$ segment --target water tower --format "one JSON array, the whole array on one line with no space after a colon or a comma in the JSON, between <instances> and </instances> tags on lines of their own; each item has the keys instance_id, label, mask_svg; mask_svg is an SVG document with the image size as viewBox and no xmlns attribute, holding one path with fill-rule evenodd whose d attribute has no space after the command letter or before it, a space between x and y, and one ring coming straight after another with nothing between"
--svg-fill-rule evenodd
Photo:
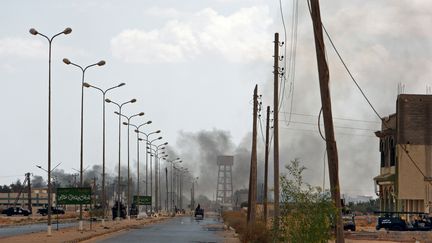
<instances>
[{"instance_id":1,"label":"water tower","mask_svg":"<svg viewBox=\"0 0 432 243\"><path fill-rule=\"evenodd\" d=\"M233 191L232 176L233 156L218 156L217 159L218 170L217 189L216 198L216 202L225 207L232 207L233 201Z\"/></svg>"}]
</instances>

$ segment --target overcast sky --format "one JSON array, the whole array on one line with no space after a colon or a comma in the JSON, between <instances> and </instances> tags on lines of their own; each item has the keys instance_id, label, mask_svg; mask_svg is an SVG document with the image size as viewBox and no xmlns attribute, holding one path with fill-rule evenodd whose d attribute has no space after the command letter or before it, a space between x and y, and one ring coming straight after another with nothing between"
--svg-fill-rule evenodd
<instances>
[{"instance_id":1,"label":"overcast sky","mask_svg":"<svg viewBox=\"0 0 432 243\"><path fill-rule=\"evenodd\" d=\"M147 114L132 121L139 124L151 119L154 123L143 129L148 132L161 128L164 139L176 150L179 131L191 133L216 129L228 131L234 144L243 143L251 129L252 106L250 102L254 85L258 83L264 105L269 105L272 98L273 34L278 31L289 47L292 22L292 0L282 2L289 39L285 41L278 1L259 0L117 1L104 0L54 1L2 1L0 20L0 74L1 86L0 105L3 113L0 125L1 184L9 184L18 178L23 179L26 172L43 174L35 165L47 166L47 122L48 42L40 36L30 35L28 31L32 27L49 36L71 26L72 34L58 36L53 42L52 77L52 163L69 172L79 168L81 73L76 67L64 65L61 60L65 57L78 64L85 66L103 59L108 63L104 66L90 68L86 74L86 82L105 88L124 82L125 86L111 92L109 98L120 103L135 97L138 103L125 106L124 113L128 115L143 111ZM382 116L394 113L398 82L405 84L405 93L426 93L426 85L431 85L431 37L432 3L426 0L368 0L334 0L321 2L322 19L342 55L359 83ZM334 117L355 119L364 121L335 120L337 141L340 154L341 188L344 193L373 195L373 177L379 174L378 139L374 137L373 131L379 129L378 120L351 81L327 42ZM322 185L324 144L316 130L316 117L320 108L316 61L311 22L305 1L298 1L298 35L295 84L292 112L306 115L292 115L291 120L303 123L281 123L281 155L283 164L294 158L300 158L308 168L307 180L314 185ZM86 88L84 100L85 111L84 166L101 164L101 141L102 99L100 93ZM113 113L114 107L107 104L107 169L113 172L117 163L117 119ZM291 103L291 82L287 81L284 103L280 116L283 121ZM123 163L126 163L126 150L122 150ZM190 160L189 165L200 162Z\"/></svg>"}]
</instances>

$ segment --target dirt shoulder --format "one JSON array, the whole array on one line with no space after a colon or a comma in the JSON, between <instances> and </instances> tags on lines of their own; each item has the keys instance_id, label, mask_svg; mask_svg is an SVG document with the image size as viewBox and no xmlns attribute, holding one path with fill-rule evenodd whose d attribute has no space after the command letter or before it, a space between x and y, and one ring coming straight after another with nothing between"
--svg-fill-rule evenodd
<instances>
[{"instance_id":1,"label":"dirt shoulder","mask_svg":"<svg viewBox=\"0 0 432 243\"><path fill-rule=\"evenodd\" d=\"M74 227L70 227L52 231L52 236L47 236L46 231L33 233L25 234L18 236L14 236L10 237L0 238L0 242L29 243L27 242L37 243L41 242L46 243L71 242L79 242L91 239L100 236L113 233L132 228L139 227L145 225L152 224L164 220L169 219L169 217L161 217L157 218L150 218L137 220L133 219L129 220L115 221L107 221L104 228L100 222L93 222L90 230L90 223L88 222L85 223L83 232L78 230L78 224Z\"/></svg>"}]
</instances>

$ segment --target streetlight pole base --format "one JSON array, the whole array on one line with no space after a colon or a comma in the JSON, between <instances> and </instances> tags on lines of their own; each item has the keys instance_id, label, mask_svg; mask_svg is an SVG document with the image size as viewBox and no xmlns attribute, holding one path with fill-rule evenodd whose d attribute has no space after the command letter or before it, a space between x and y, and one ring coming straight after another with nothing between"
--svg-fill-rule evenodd
<instances>
[{"instance_id":1,"label":"streetlight pole base","mask_svg":"<svg viewBox=\"0 0 432 243\"><path fill-rule=\"evenodd\" d=\"M116 221L120 221L120 217L116 217L115 220Z\"/></svg>"},{"instance_id":2,"label":"streetlight pole base","mask_svg":"<svg viewBox=\"0 0 432 243\"><path fill-rule=\"evenodd\" d=\"M130 220L131 219L129 215L127 216L127 220Z\"/></svg>"},{"instance_id":3,"label":"streetlight pole base","mask_svg":"<svg viewBox=\"0 0 432 243\"><path fill-rule=\"evenodd\" d=\"M52 227L53 226L49 225L47 227L47 236L52 236Z\"/></svg>"},{"instance_id":4,"label":"streetlight pole base","mask_svg":"<svg viewBox=\"0 0 432 243\"><path fill-rule=\"evenodd\" d=\"M83 231L83 222L81 219L79 222L79 231Z\"/></svg>"},{"instance_id":5,"label":"streetlight pole base","mask_svg":"<svg viewBox=\"0 0 432 243\"><path fill-rule=\"evenodd\" d=\"M105 227L105 219L102 219L101 223L102 227Z\"/></svg>"}]
</instances>

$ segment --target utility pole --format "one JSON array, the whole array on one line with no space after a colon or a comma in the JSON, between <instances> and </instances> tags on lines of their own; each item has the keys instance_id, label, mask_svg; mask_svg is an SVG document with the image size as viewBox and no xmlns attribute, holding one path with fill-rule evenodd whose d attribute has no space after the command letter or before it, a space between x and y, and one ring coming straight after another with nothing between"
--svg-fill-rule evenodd
<instances>
[{"instance_id":1,"label":"utility pole","mask_svg":"<svg viewBox=\"0 0 432 243\"><path fill-rule=\"evenodd\" d=\"M279 208L279 193L280 189L279 188L279 130L278 126L279 102L279 34L275 32L274 39L274 72L273 70L274 78L274 125L273 123L274 131L274 139L273 137L274 143L274 222L276 230L279 228L280 206Z\"/></svg>"},{"instance_id":2,"label":"utility pole","mask_svg":"<svg viewBox=\"0 0 432 243\"><path fill-rule=\"evenodd\" d=\"M337 210L335 219L336 231L336 243L344 243L343 224L341 214L341 208L340 191L338 173L338 156L336 143L334 135L334 130L332 116L331 100L329 86L329 69L326 61L324 41L323 42L322 24L320 14L319 0L311 0L311 13L313 24L315 44L319 77L321 98L322 107L325 131L326 145L328 161L331 194Z\"/></svg>"},{"instance_id":3,"label":"utility pole","mask_svg":"<svg viewBox=\"0 0 432 243\"><path fill-rule=\"evenodd\" d=\"M258 102L258 86L256 85L254 90L253 101L253 122L252 145L251 157L250 172L249 182L248 201L247 223L250 224L255 222L256 214L256 208L257 186L257 124Z\"/></svg>"},{"instance_id":4,"label":"utility pole","mask_svg":"<svg viewBox=\"0 0 432 243\"><path fill-rule=\"evenodd\" d=\"M166 180L166 208L165 206L167 213L169 210L168 204L169 205L168 203L170 202L168 201L169 199L169 191L168 184L169 186L168 181L168 169L166 166L165 170Z\"/></svg>"},{"instance_id":5,"label":"utility pole","mask_svg":"<svg viewBox=\"0 0 432 243\"><path fill-rule=\"evenodd\" d=\"M32 204L31 189L31 185L30 174L29 172L25 174L27 182L28 182L28 208L31 213L32 213Z\"/></svg>"},{"instance_id":6,"label":"utility pole","mask_svg":"<svg viewBox=\"0 0 432 243\"><path fill-rule=\"evenodd\" d=\"M267 206L268 200L267 196L268 194L268 169L269 149L269 131L270 123L269 125L270 119L270 106L267 106L266 117L266 128L265 147L265 165L264 184L264 194L263 198L264 214L264 222L267 226L267 222L268 204Z\"/></svg>"}]
</instances>

